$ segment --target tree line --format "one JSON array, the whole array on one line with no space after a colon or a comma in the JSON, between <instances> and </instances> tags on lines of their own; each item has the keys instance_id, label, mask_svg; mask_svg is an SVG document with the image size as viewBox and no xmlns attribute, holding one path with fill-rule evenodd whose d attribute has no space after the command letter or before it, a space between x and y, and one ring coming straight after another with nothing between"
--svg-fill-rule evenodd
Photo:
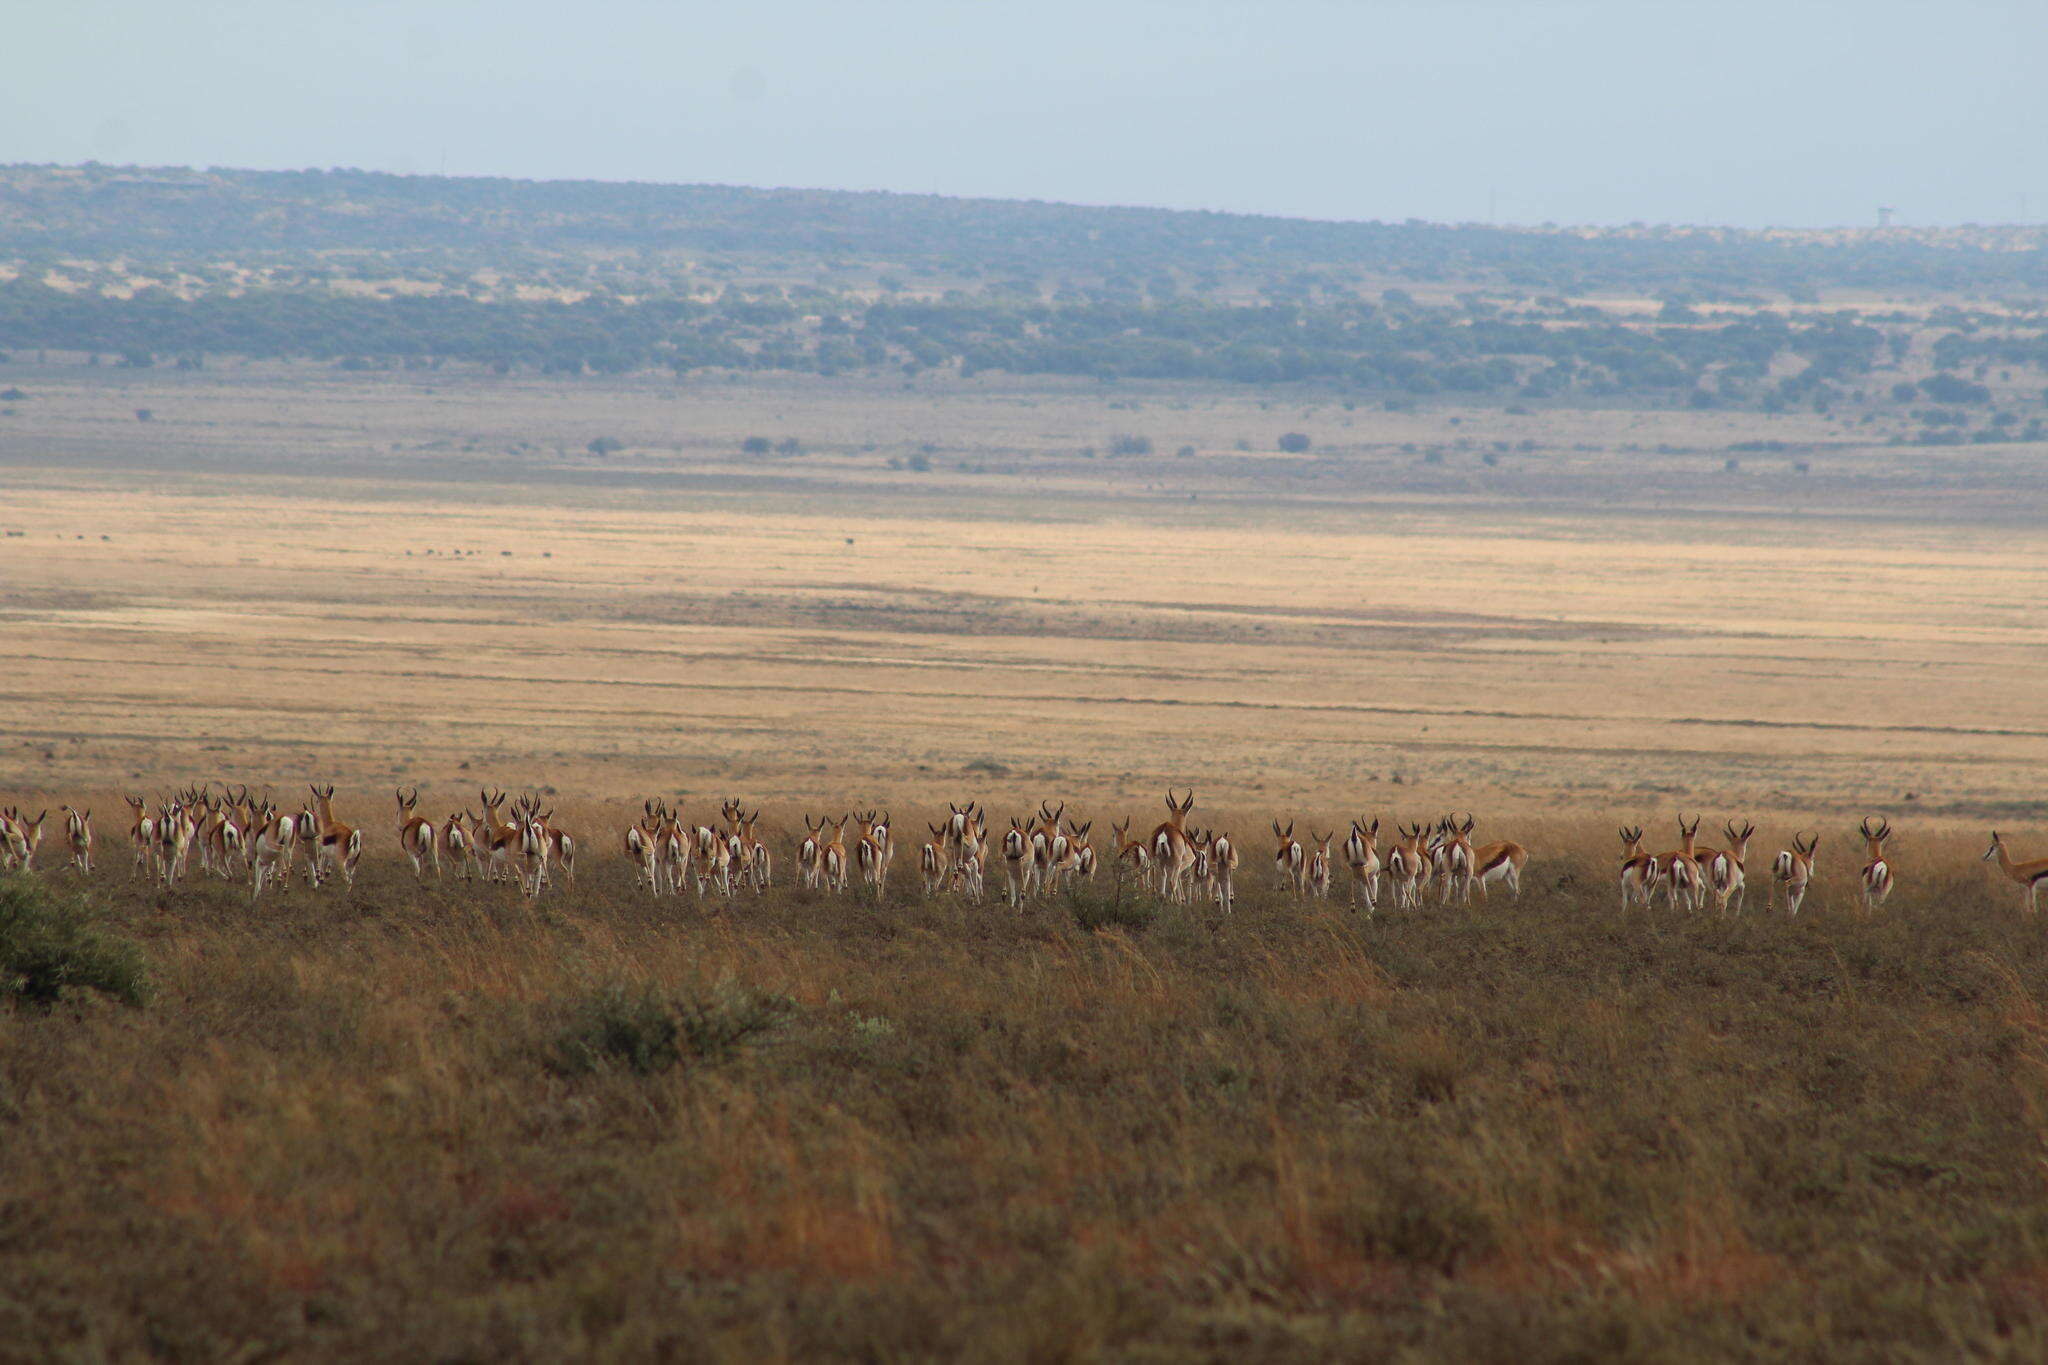
<instances>
[{"instance_id":1,"label":"tree line","mask_svg":"<svg viewBox=\"0 0 2048 1365\"><path fill-rule=\"evenodd\" d=\"M186 297L158 288L118 298L19 278L0 285L0 351L52 349L111 355L132 364L201 363L210 355L321 360L361 368L458 362L559 374L724 370L808 371L827 375L952 367L967 373L1317 384L1337 389L1429 393L1664 397L1704 404L1820 402L1854 385L1890 354L1885 332L1850 315L1752 313L1713 323L1625 322L1586 308L1561 319L1493 315L1486 309L1353 299L1311 304L1228 305L1206 301L1012 300L984 297L929 302L731 290L718 299L589 297L576 302L484 301L458 294L384 298L315 290L257 290ZM1772 378L1785 356L1802 362L1787 376Z\"/></svg>"}]
</instances>

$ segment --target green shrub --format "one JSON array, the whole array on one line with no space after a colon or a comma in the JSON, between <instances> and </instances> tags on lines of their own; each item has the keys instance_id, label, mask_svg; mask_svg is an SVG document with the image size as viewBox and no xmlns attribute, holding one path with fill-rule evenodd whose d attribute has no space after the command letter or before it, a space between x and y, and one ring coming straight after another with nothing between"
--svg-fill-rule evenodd
<instances>
[{"instance_id":1,"label":"green shrub","mask_svg":"<svg viewBox=\"0 0 2048 1365\"><path fill-rule=\"evenodd\" d=\"M783 1023L795 1007L786 996L759 991L723 977L712 988L667 999L650 986L606 985L573 1003L570 1023L556 1036L549 1059L556 1070L568 1075L580 1075L608 1067L621 1067L641 1076L661 1073L687 1060L714 1062L725 1060Z\"/></svg>"},{"instance_id":2,"label":"green shrub","mask_svg":"<svg viewBox=\"0 0 2048 1365\"><path fill-rule=\"evenodd\" d=\"M72 989L96 990L125 1004L140 1006L147 997L148 985L142 953L138 944L100 929L93 908L80 897L58 897L41 884L25 876L0 877L0 998L47 1009Z\"/></svg>"}]
</instances>

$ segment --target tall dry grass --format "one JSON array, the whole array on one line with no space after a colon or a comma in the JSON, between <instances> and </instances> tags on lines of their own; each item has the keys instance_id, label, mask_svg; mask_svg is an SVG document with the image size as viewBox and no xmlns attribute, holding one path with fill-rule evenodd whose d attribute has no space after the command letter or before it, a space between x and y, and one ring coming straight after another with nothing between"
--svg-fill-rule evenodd
<instances>
[{"instance_id":1,"label":"tall dry grass","mask_svg":"<svg viewBox=\"0 0 2048 1365\"><path fill-rule=\"evenodd\" d=\"M90 998L0 1020L0 1354L130 1357L1089 1357L1642 1359L1697 1356L2038 1357L2048 1342L2048 946L1959 832L1901 841L1904 885L1880 914L1854 908L1848 851L1837 844L1807 915L1618 911L1607 820L1528 821L1542 842L1522 900L1365 917L1280 896L1249 836L1237 916L1164 905L1118 928L1082 929L1090 907L1053 898L1023 912L918 897L904 863L881 904L780 889L720 906L648 899L594 831L578 886L529 905L507 888L415 887L395 859L373 855L354 894L304 888L251 909L243 887L201 882L162 894L133 879L111 846L95 886L114 926L144 945L155 993L142 1010ZM562 1040L620 997L672 1018L775 1000L761 1031L700 1051L686 1031L666 1064L565 1066Z\"/></svg>"}]
</instances>

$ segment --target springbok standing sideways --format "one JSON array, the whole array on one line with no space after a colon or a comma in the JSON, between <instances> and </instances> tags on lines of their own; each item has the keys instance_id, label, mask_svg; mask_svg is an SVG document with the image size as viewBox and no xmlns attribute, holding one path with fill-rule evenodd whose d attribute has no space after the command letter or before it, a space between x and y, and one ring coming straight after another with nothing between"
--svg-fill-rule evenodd
<instances>
[{"instance_id":1,"label":"springbok standing sideways","mask_svg":"<svg viewBox=\"0 0 2048 1365\"><path fill-rule=\"evenodd\" d=\"M2037 909L2036 897L2041 886L2048 881L2048 856L2016 863L2012 860L2000 834L1994 830L1991 834L1991 843L1984 857L1986 861L1996 859L2005 875L2022 889L2027 910L2031 913Z\"/></svg>"}]
</instances>

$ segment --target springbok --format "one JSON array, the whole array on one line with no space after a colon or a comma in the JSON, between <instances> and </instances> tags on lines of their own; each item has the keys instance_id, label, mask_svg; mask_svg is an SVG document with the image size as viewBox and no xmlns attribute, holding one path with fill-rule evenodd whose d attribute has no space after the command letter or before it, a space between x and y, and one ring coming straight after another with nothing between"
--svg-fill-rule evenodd
<instances>
[{"instance_id":1,"label":"springbok","mask_svg":"<svg viewBox=\"0 0 2048 1365\"><path fill-rule=\"evenodd\" d=\"M952 886L977 903L984 897L983 844L978 837L964 844L954 861L952 872Z\"/></svg>"},{"instance_id":2,"label":"springbok","mask_svg":"<svg viewBox=\"0 0 2048 1365\"><path fill-rule=\"evenodd\" d=\"M522 891L530 898L538 898L549 879L549 865L555 846L544 817L538 808L537 797L529 794L515 807L517 830L516 850Z\"/></svg>"},{"instance_id":3,"label":"springbok","mask_svg":"<svg viewBox=\"0 0 2048 1365\"><path fill-rule=\"evenodd\" d=\"M1058 844L1056 856L1050 865L1048 889L1056 889L1063 884L1070 884L1076 879L1093 880L1097 869L1097 858L1089 837L1092 826L1092 820L1076 825L1069 822L1064 835Z\"/></svg>"},{"instance_id":4,"label":"springbok","mask_svg":"<svg viewBox=\"0 0 2048 1365\"><path fill-rule=\"evenodd\" d=\"M1791 839L1792 849L1778 852L1773 862L1772 873L1773 878L1772 897L1774 903L1779 887L1784 890L1788 915L1798 914L1812 876L1814 859L1819 836L1817 832L1803 842L1799 834L1795 832Z\"/></svg>"},{"instance_id":5,"label":"springbok","mask_svg":"<svg viewBox=\"0 0 2048 1365\"><path fill-rule=\"evenodd\" d=\"M1112 823L1111 829L1115 850L1113 857L1115 875L1120 879L1126 864L1133 868L1142 884L1149 884L1150 854L1145 839L1132 839L1128 833L1133 819L1127 816L1121 824Z\"/></svg>"},{"instance_id":6,"label":"springbok","mask_svg":"<svg viewBox=\"0 0 2048 1365\"><path fill-rule=\"evenodd\" d=\"M1991 832L1991 843L1984 857L1985 862L1996 858L2005 875L2017 884L2023 891L2027 909L2031 912L2037 909L2036 897L2041 885L2048 880L2048 856L2016 863L2011 858L1998 831Z\"/></svg>"},{"instance_id":7,"label":"springbok","mask_svg":"<svg viewBox=\"0 0 2048 1365\"><path fill-rule=\"evenodd\" d=\"M853 818L859 830L853 849L855 862L860 872L862 883L879 900L885 888L890 840L888 817L885 813L879 820L871 810L864 815L856 813Z\"/></svg>"},{"instance_id":8,"label":"springbok","mask_svg":"<svg viewBox=\"0 0 2048 1365\"><path fill-rule=\"evenodd\" d=\"M179 797L160 805L154 821L156 836L155 854L157 875L164 884L174 884L183 878L197 822L189 806Z\"/></svg>"},{"instance_id":9,"label":"springbok","mask_svg":"<svg viewBox=\"0 0 2048 1365\"><path fill-rule=\"evenodd\" d=\"M849 874L848 857L845 842L845 829L850 817L842 816L837 822L821 821L820 830L828 823L832 826L832 836L821 843L819 857L824 886L829 890L840 893L845 891Z\"/></svg>"},{"instance_id":10,"label":"springbok","mask_svg":"<svg viewBox=\"0 0 2048 1365\"><path fill-rule=\"evenodd\" d=\"M251 827L248 843L252 885L251 903L255 903L273 877L282 891L288 891L293 859L302 835L297 817L277 813L266 800L261 806Z\"/></svg>"},{"instance_id":11,"label":"springbok","mask_svg":"<svg viewBox=\"0 0 2048 1365\"><path fill-rule=\"evenodd\" d=\"M1669 905L1675 909L1682 895L1691 909L1697 911L1703 904L1705 888L1699 860L1703 856L1711 856L1711 851L1697 850L1695 837L1702 817L1696 817L1689 827L1681 814L1677 821L1681 837L1681 848L1656 855L1655 864Z\"/></svg>"},{"instance_id":12,"label":"springbok","mask_svg":"<svg viewBox=\"0 0 2048 1365\"><path fill-rule=\"evenodd\" d=\"M470 829L466 826L461 812L451 812L446 821L437 832L439 853L445 855L456 867L465 882L471 879L472 873L482 870L476 848L476 841Z\"/></svg>"},{"instance_id":13,"label":"springbok","mask_svg":"<svg viewBox=\"0 0 2048 1365\"><path fill-rule=\"evenodd\" d=\"M1031 818L1013 816L1001 840L1001 852L1005 861L1006 895L1012 909L1022 909L1024 894L1028 891L1033 873L1033 822Z\"/></svg>"},{"instance_id":14,"label":"springbok","mask_svg":"<svg viewBox=\"0 0 2048 1365\"><path fill-rule=\"evenodd\" d=\"M1512 841L1498 841L1474 849L1467 843L1468 868L1467 887L1477 886L1482 899L1486 898L1489 885L1496 881L1505 882L1515 899L1519 899L1521 874L1528 857L1527 849ZM1470 834L1470 816L1464 832Z\"/></svg>"},{"instance_id":15,"label":"springbok","mask_svg":"<svg viewBox=\"0 0 2048 1365\"><path fill-rule=\"evenodd\" d=\"M1271 822L1276 841L1274 864L1280 887L1291 892L1297 900L1306 895L1306 852L1303 845L1294 835L1294 822L1290 821L1284 830L1276 819Z\"/></svg>"},{"instance_id":16,"label":"springbok","mask_svg":"<svg viewBox=\"0 0 2048 1365\"><path fill-rule=\"evenodd\" d=\"M211 796L210 785L197 793L197 805L202 812L194 835L200 851L201 869L229 879L238 874L236 864L245 854L245 821L242 811L246 801L246 787L237 795L217 801Z\"/></svg>"},{"instance_id":17,"label":"springbok","mask_svg":"<svg viewBox=\"0 0 2048 1365\"><path fill-rule=\"evenodd\" d=\"M482 814L476 818L475 831L479 857L485 869L487 879L494 882L513 879L517 875L516 868L522 856L526 827L523 799L513 806L514 819L507 821L501 814L507 799L506 792L480 789L479 795Z\"/></svg>"},{"instance_id":18,"label":"springbok","mask_svg":"<svg viewBox=\"0 0 2048 1365\"><path fill-rule=\"evenodd\" d=\"M567 831L553 824L553 807L544 812L535 812L547 844L547 862L549 866L560 867L565 886L574 889L576 860L578 845L574 836Z\"/></svg>"},{"instance_id":19,"label":"springbok","mask_svg":"<svg viewBox=\"0 0 2048 1365\"><path fill-rule=\"evenodd\" d=\"M1419 908L1431 864L1425 846L1423 825L1406 826L1396 823L1400 839L1390 850L1386 865L1389 878L1396 890L1398 906L1402 908Z\"/></svg>"},{"instance_id":20,"label":"springbok","mask_svg":"<svg viewBox=\"0 0 2048 1365\"><path fill-rule=\"evenodd\" d=\"M949 861L957 859L970 843L979 843L981 835L981 813L976 803L972 801L964 808L949 802L949 815L940 828L939 841L943 852Z\"/></svg>"},{"instance_id":21,"label":"springbok","mask_svg":"<svg viewBox=\"0 0 2048 1365\"><path fill-rule=\"evenodd\" d=\"M1238 855L1229 834L1206 831L1203 840L1207 856L1206 877L1214 904L1226 915L1234 914L1234 873L1238 865Z\"/></svg>"},{"instance_id":22,"label":"springbok","mask_svg":"<svg viewBox=\"0 0 2048 1365\"><path fill-rule=\"evenodd\" d=\"M1885 854L1884 845L1891 835L1888 819L1881 818L1874 828L1870 817L1865 817L1859 828L1866 842L1869 859L1861 873L1862 894L1866 908L1876 908L1889 896L1894 884L1894 872Z\"/></svg>"},{"instance_id":23,"label":"springbok","mask_svg":"<svg viewBox=\"0 0 2048 1365\"><path fill-rule=\"evenodd\" d=\"M822 859L823 842L820 836L828 822L821 816L814 824L810 815L804 814L802 818L807 834L799 845L796 857L800 885L806 889L816 889L821 885L823 872Z\"/></svg>"},{"instance_id":24,"label":"springbok","mask_svg":"<svg viewBox=\"0 0 2048 1365\"><path fill-rule=\"evenodd\" d=\"M1728 848L1714 855L1707 868L1709 886L1715 898L1717 909L1725 913L1732 899L1738 914L1744 907L1746 896L1746 853L1748 840L1756 833L1754 824L1746 821L1739 830L1732 822L1724 823L1724 833L1729 841Z\"/></svg>"},{"instance_id":25,"label":"springbok","mask_svg":"<svg viewBox=\"0 0 2048 1365\"><path fill-rule=\"evenodd\" d=\"M1351 874L1349 903L1355 904L1362 895L1368 917L1375 912L1382 864L1377 851L1379 821L1376 817L1367 825L1361 818L1352 820L1343 849L1344 857Z\"/></svg>"},{"instance_id":26,"label":"springbok","mask_svg":"<svg viewBox=\"0 0 2048 1365\"><path fill-rule=\"evenodd\" d=\"M647 887L651 895L658 898L662 890L658 872L656 834L640 821L634 821L627 826L623 834L622 851L627 860L636 867L636 879ZM651 801L643 803L643 820L652 821L651 805Z\"/></svg>"},{"instance_id":27,"label":"springbok","mask_svg":"<svg viewBox=\"0 0 2048 1365\"><path fill-rule=\"evenodd\" d=\"M20 867L23 871L33 872L34 845L40 841L41 816L35 823L34 843L30 837L30 826L26 816L9 806L0 812L0 869Z\"/></svg>"},{"instance_id":28,"label":"springbok","mask_svg":"<svg viewBox=\"0 0 2048 1365\"><path fill-rule=\"evenodd\" d=\"M1461 824L1453 814L1442 817L1432 849L1432 872L1441 879L1440 901L1448 905L1454 894L1469 903L1473 887L1474 867L1474 850L1469 837L1476 823L1475 818L1468 813Z\"/></svg>"},{"instance_id":29,"label":"springbok","mask_svg":"<svg viewBox=\"0 0 2048 1365\"><path fill-rule=\"evenodd\" d=\"M70 851L70 866L86 873L91 873L93 835L91 824L92 813L90 807L82 812L67 804L62 807L66 820L66 841Z\"/></svg>"},{"instance_id":30,"label":"springbok","mask_svg":"<svg viewBox=\"0 0 2048 1365\"><path fill-rule=\"evenodd\" d=\"M759 810L748 814L742 802L732 798L721 806L721 812L727 822L727 839L740 883L760 894L766 890L771 880L771 856L766 844L758 837Z\"/></svg>"},{"instance_id":31,"label":"springbok","mask_svg":"<svg viewBox=\"0 0 2048 1365\"><path fill-rule=\"evenodd\" d=\"M441 874L438 833L432 821L417 814L418 790L416 785L409 794L404 789L395 789L399 842L414 871L416 879L423 879L430 865L437 881Z\"/></svg>"},{"instance_id":32,"label":"springbok","mask_svg":"<svg viewBox=\"0 0 2048 1365\"><path fill-rule=\"evenodd\" d=\"M1186 883L1192 868L1193 850L1183 822L1194 805L1194 790L1190 789L1184 801L1177 803L1169 787L1165 797L1169 817L1153 830L1147 840L1151 856L1158 869L1160 894L1183 902L1186 898Z\"/></svg>"},{"instance_id":33,"label":"springbok","mask_svg":"<svg viewBox=\"0 0 2048 1365\"><path fill-rule=\"evenodd\" d=\"M1317 836L1311 827L1312 850L1309 857L1306 873L1307 888L1315 898L1325 900L1329 897L1331 882L1331 844L1335 836L1334 832Z\"/></svg>"},{"instance_id":34,"label":"springbok","mask_svg":"<svg viewBox=\"0 0 2048 1365\"><path fill-rule=\"evenodd\" d=\"M315 785L310 788L314 796L314 811L318 823L319 853L324 864L331 864L342 873L346 885L352 888L354 875L362 853L362 836L360 830L342 823L334 815L332 804L334 786L330 783L324 788Z\"/></svg>"},{"instance_id":35,"label":"springbok","mask_svg":"<svg viewBox=\"0 0 2048 1365\"><path fill-rule=\"evenodd\" d=\"M1625 912L1633 902L1639 901L1647 910L1660 877L1656 859L1643 851L1644 830L1639 826L1623 826L1618 833L1625 849L1620 872L1621 908Z\"/></svg>"},{"instance_id":36,"label":"springbok","mask_svg":"<svg viewBox=\"0 0 2048 1365\"><path fill-rule=\"evenodd\" d=\"M919 860L924 895L929 898L943 888L949 880L948 837L946 829L941 826L927 824L933 838L921 846Z\"/></svg>"},{"instance_id":37,"label":"springbok","mask_svg":"<svg viewBox=\"0 0 2048 1365\"><path fill-rule=\"evenodd\" d=\"M729 897L733 889L732 872L733 850L732 841L721 832L707 824L698 824L693 831L692 873L694 890L700 898L708 894L708 888L715 886L720 894Z\"/></svg>"},{"instance_id":38,"label":"springbok","mask_svg":"<svg viewBox=\"0 0 2048 1365\"><path fill-rule=\"evenodd\" d=\"M135 849L135 867L138 872L146 871L152 864L155 845L155 822L148 812L146 801L141 797L124 794L123 799L133 812L133 819L129 833L129 838Z\"/></svg>"},{"instance_id":39,"label":"springbok","mask_svg":"<svg viewBox=\"0 0 2048 1365\"><path fill-rule=\"evenodd\" d=\"M1055 867L1067 858L1069 839L1063 827L1065 802L1055 811L1045 802L1041 802L1036 818L1029 831L1031 855L1030 864L1026 871L1025 891L1028 896L1034 889L1041 894L1051 891Z\"/></svg>"},{"instance_id":40,"label":"springbok","mask_svg":"<svg viewBox=\"0 0 2048 1365\"><path fill-rule=\"evenodd\" d=\"M747 872L750 883L757 894L763 893L773 885L773 854L767 842L760 837L758 828L760 813L758 809L742 818L740 834L747 853Z\"/></svg>"}]
</instances>

